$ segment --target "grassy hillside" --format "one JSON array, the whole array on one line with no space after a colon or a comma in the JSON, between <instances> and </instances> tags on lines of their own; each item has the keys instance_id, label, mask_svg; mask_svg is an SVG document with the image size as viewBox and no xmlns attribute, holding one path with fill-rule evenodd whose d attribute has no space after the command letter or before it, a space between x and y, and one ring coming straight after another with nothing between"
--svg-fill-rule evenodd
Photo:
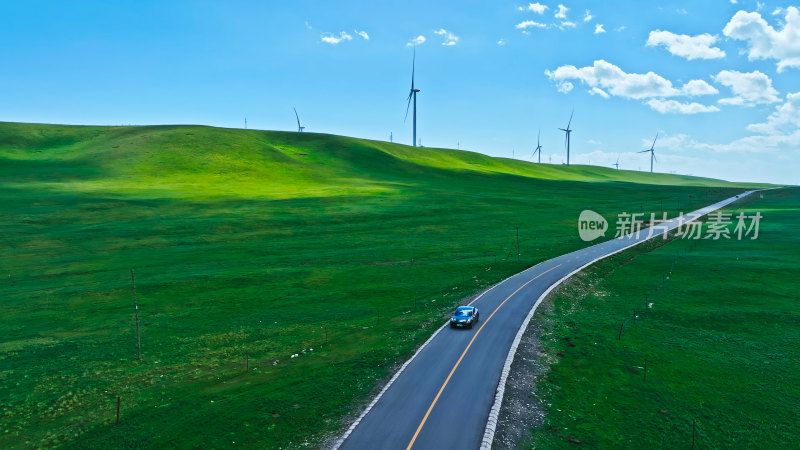
<instances>
[{"instance_id":1,"label":"grassy hillside","mask_svg":"<svg viewBox=\"0 0 800 450\"><path fill-rule=\"evenodd\" d=\"M398 192L404 186L420 184L420 176L439 178L460 174L514 175L553 180L604 182L612 181L683 186L742 186L718 180L669 174L655 174L590 166L567 166L529 163L518 160L496 158L465 151L409 147L397 144L327 135L212 128L197 126L114 127L87 127L0 123L0 157L4 159L3 181L9 187L23 186L78 192L101 192L148 198L184 198L237 197L273 199Z\"/></svg>"},{"instance_id":2,"label":"grassy hillside","mask_svg":"<svg viewBox=\"0 0 800 450\"><path fill-rule=\"evenodd\" d=\"M334 136L181 126L139 127L77 127L0 123L0 296L4 312L0 317L0 448L63 444L74 447L145 446L220 447L235 444L259 447L318 445L327 433L338 432L343 416L359 407L381 377L385 376L438 326L443 315L462 298L539 261L585 246L575 231L576 217L586 207L602 213L612 220L621 211L688 210L743 190L721 181L585 167L546 166L449 150L424 149ZM136 270L143 357L137 362L130 269ZM121 423L114 426L116 397L121 399ZM517 228L521 258L515 257Z\"/></svg>"},{"instance_id":3,"label":"grassy hillside","mask_svg":"<svg viewBox=\"0 0 800 450\"><path fill-rule=\"evenodd\" d=\"M679 240L637 256L624 253L589 270L587 274L556 296L552 321L542 340L553 364L537 391L538 402L548 406L544 426L533 429L532 448L571 448L576 440L591 448L628 447L690 448L694 420L697 448L793 448L800 437L796 414L800 407L800 355L796 349L800 334L800 305L794 276L800 268L800 237L794 232L800 219L800 188L765 192L763 197L732 206L728 213L762 214L758 239ZM619 340L620 325L625 327Z\"/></svg>"}]
</instances>

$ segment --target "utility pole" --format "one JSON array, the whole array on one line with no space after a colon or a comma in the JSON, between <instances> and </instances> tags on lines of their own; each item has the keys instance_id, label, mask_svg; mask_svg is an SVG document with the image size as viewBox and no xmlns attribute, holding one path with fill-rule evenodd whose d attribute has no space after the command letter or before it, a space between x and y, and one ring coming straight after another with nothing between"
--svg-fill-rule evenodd
<instances>
[{"instance_id":1,"label":"utility pole","mask_svg":"<svg viewBox=\"0 0 800 450\"><path fill-rule=\"evenodd\" d=\"M133 297L135 308L135 321L136 325L137 345L137 360L141 360L141 346L139 325L138 312L138 305L136 296L135 281L134 269L132 267L131 271L132 287Z\"/></svg>"}]
</instances>

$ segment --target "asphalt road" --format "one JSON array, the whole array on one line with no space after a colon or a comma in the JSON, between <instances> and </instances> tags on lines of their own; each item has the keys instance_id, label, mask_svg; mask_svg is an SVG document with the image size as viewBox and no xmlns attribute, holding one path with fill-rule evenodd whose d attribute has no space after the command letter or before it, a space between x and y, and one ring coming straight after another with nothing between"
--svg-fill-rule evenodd
<instances>
[{"instance_id":1,"label":"asphalt road","mask_svg":"<svg viewBox=\"0 0 800 450\"><path fill-rule=\"evenodd\" d=\"M480 447L503 367L512 343L524 320L539 298L549 287L583 266L649 238L647 230L634 234L600 243L541 263L511 277L488 290L473 303L480 310L480 320L473 329L441 329L412 359L372 406L337 444L343 449L433 449L454 448L475 449ZM749 191L685 215L685 221L697 218L723 207L755 191ZM683 223L676 218L662 224L670 230ZM659 228L653 233L657 239L665 228ZM609 224L611 233L615 224Z\"/></svg>"}]
</instances>

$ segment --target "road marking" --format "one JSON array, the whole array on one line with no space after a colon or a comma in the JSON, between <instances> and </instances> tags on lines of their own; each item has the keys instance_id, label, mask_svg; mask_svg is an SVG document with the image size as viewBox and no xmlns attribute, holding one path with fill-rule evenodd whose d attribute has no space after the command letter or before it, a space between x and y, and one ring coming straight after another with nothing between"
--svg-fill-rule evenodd
<instances>
[{"instance_id":1,"label":"road marking","mask_svg":"<svg viewBox=\"0 0 800 450\"><path fill-rule=\"evenodd\" d=\"M475 333L465 349L453 367L428 409L406 449L411 450L414 443L441 394L450 380L455 371L475 340L482 330L488 323L498 310L510 299L529 284L549 272L561 266L561 264L559 264L541 273L521 286L506 298L492 313L482 324L476 333Z\"/></svg>"}]
</instances>

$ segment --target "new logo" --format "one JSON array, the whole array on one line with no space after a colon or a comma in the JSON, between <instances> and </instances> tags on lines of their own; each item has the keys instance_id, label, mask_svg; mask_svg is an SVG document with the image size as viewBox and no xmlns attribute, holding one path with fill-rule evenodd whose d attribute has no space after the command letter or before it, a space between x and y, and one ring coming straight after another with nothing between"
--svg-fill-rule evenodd
<instances>
[{"instance_id":1,"label":"new logo","mask_svg":"<svg viewBox=\"0 0 800 450\"><path fill-rule=\"evenodd\" d=\"M592 241L604 235L608 229L608 224L605 218L593 211L589 210L585 210L580 213L578 224L579 237L584 241Z\"/></svg>"}]
</instances>

